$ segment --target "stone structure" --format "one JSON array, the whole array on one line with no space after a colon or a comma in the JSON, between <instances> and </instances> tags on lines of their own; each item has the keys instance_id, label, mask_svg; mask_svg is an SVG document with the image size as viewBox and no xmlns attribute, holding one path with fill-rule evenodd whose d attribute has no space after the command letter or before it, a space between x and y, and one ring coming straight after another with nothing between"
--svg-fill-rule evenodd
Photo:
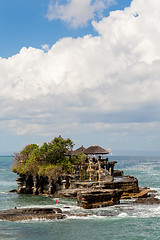
<instances>
[{"instance_id":1,"label":"stone structure","mask_svg":"<svg viewBox=\"0 0 160 240\"><path fill-rule=\"evenodd\" d=\"M124 176L122 171L114 170L114 167L117 162L115 161L108 161L108 157L103 156L110 153L104 149L100 147L95 145L90 147L86 149L83 146L74 151L68 151L66 154L67 157L75 156L83 151L86 155L86 161L78 165L73 165L72 173L66 174L61 175L54 179L54 175L52 178L36 176L19 176L17 179L18 188L17 191L18 194L44 194L51 195L55 197L76 198L79 205L85 208L92 208L96 207L113 205L119 203L120 198L147 197L148 195L148 191L140 189L139 188L137 179L131 176Z\"/></svg>"}]
</instances>

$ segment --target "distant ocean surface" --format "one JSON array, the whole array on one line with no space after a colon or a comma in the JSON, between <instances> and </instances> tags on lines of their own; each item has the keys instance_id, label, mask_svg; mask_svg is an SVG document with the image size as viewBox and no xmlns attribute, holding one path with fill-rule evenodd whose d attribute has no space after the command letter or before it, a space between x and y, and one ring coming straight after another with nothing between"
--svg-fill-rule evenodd
<instances>
[{"instance_id":1,"label":"distant ocean surface","mask_svg":"<svg viewBox=\"0 0 160 240\"><path fill-rule=\"evenodd\" d=\"M156 240L154 239L160 240L160 205L133 205L130 200L122 201L120 205L105 208L90 210L84 210L78 207L75 200L58 199L57 207L75 213L87 212L92 214L92 216L86 217L70 217L64 220L54 220L50 221L42 220L37 220L17 222L0 221L0 240L80 240ZM55 207L55 199L48 198L40 196L18 195L15 193L8 193L8 191L17 187L16 181L17 175L11 172L12 158L10 157L0 157L0 210L13 208L16 207L41 207L45 206L50 207ZM160 198L160 156L112 156L110 159L117 162L115 169L124 170L125 175L132 175L138 178L140 187L149 187L157 191L158 191L157 198Z\"/></svg>"}]
</instances>

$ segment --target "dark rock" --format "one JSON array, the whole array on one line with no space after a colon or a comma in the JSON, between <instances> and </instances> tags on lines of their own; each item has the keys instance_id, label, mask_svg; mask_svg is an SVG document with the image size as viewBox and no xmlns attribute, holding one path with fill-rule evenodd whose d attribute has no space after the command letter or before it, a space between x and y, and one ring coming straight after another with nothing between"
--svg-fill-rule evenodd
<instances>
[{"instance_id":1,"label":"dark rock","mask_svg":"<svg viewBox=\"0 0 160 240\"><path fill-rule=\"evenodd\" d=\"M78 205L86 209L96 208L110 206L114 205L119 204L121 196L123 192L123 191L116 189L103 189L99 190L95 189L97 190L90 190L82 191L78 193L77 198Z\"/></svg>"},{"instance_id":2,"label":"dark rock","mask_svg":"<svg viewBox=\"0 0 160 240\"><path fill-rule=\"evenodd\" d=\"M131 176L125 176L118 178L114 178L113 185L110 185L110 188L108 183L105 184L106 189L107 188L119 189L123 190L124 194L125 192L132 193L138 193L139 191L138 182L137 178L135 178Z\"/></svg>"},{"instance_id":3,"label":"dark rock","mask_svg":"<svg viewBox=\"0 0 160 240\"><path fill-rule=\"evenodd\" d=\"M78 192L83 191L85 190L83 189L75 188L77 189L64 189L60 191L59 191L53 195L55 196L53 197L60 198L76 198L78 193Z\"/></svg>"},{"instance_id":4,"label":"dark rock","mask_svg":"<svg viewBox=\"0 0 160 240\"><path fill-rule=\"evenodd\" d=\"M17 208L13 209L0 211L0 220L17 221L25 220L36 219L62 219L66 218L66 215L63 214L61 210L62 209L56 208L30 208L18 209Z\"/></svg>"},{"instance_id":5,"label":"dark rock","mask_svg":"<svg viewBox=\"0 0 160 240\"><path fill-rule=\"evenodd\" d=\"M126 199L139 198L146 198L150 196L148 193L149 191L148 190L143 188L139 188L139 192L135 193L137 192L124 192L122 196L122 199Z\"/></svg>"},{"instance_id":6,"label":"dark rock","mask_svg":"<svg viewBox=\"0 0 160 240\"><path fill-rule=\"evenodd\" d=\"M148 192L147 190L140 191L138 185L138 181L135 177L129 176L114 178L114 180L112 176L107 180L109 181L99 181L101 182L95 181L87 181L83 182L77 181L72 182L72 183L69 189L63 189L54 194L54 197L67 198L76 198L77 196L77 200L80 207L81 206L85 208L91 208L114 205L118 203L121 197L123 198L130 199L135 197L137 198L138 197L147 196ZM92 201L87 199L86 202L81 201L81 199L86 197L81 197L81 195L86 195L87 197L92 199ZM113 194L116 192L117 195ZM119 190L120 194L117 192ZM92 193L95 192L96 194Z\"/></svg>"},{"instance_id":7,"label":"dark rock","mask_svg":"<svg viewBox=\"0 0 160 240\"><path fill-rule=\"evenodd\" d=\"M10 193L17 193L17 189L13 189L8 192Z\"/></svg>"},{"instance_id":8,"label":"dark rock","mask_svg":"<svg viewBox=\"0 0 160 240\"><path fill-rule=\"evenodd\" d=\"M160 204L160 199L158 199L153 197L149 197L147 198L141 198L137 199L134 203L139 204Z\"/></svg>"},{"instance_id":9,"label":"dark rock","mask_svg":"<svg viewBox=\"0 0 160 240\"><path fill-rule=\"evenodd\" d=\"M114 169L113 174L114 177L121 176L121 178L124 174L124 172L119 170L115 170Z\"/></svg>"}]
</instances>

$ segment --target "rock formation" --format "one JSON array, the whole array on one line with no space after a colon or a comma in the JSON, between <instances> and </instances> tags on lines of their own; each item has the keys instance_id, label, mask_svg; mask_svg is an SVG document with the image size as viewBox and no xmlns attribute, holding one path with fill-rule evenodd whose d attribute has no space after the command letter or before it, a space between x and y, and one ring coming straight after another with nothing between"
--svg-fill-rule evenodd
<instances>
[{"instance_id":1,"label":"rock formation","mask_svg":"<svg viewBox=\"0 0 160 240\"><path fill-rule=\"evenodd\" d=\"M146 198L139 198L133 203L140 204L160 204L160 199L153 197L148 197Z\"/></svg>"},{"instance_id":2,"label":"rock formation","mask_svg":"<svg viewBox=\"0 0 160 240\"><path fill-rule=\"evenodd\" d=\"M112 190L110 189L96 190L98 189L94 190L79 191L77 195L77 199L78 205L86 209L96 208L110 206L114 205L119 204L121 196L123 192L123 191L116 189Z\"/></svg>"},{"instance_id":3,"label":"rock formation","mask_svg":"<svg viewBox=\"0 0 160 240\"><path fill-rule=\"evenodd\" d=\"M63 214L61 210L62 209L56 208L30 208L18 209L17 208L13 209L0 211L0 220L15 221L29 220L36 219L62 219L66 218L66 215Z\"/></svg>"},{"instance_id":4,"label":"rock formation","mask_svg":"<svg viewBox=\"0 0 160 240\"><path fill-rule=\"evenodd\" d=\"M50 195L55 197L68 198L77 198L78 205L86 208L90 208L113 205L119 203L120 198L126 199L148 197L148 190L140 189L138 185L138 180L132 176L124 176L123 171L114 170L114 166L118 162L114 161L109 161L108 157L103 156L110 153L109 152L96 145L90 147L86 149L83 146L75 151L67 149L65 144L69 144L72 145L70 141L64 140L60 137L55 139L50 143L45 145L41 148L34 144L26 146L23 151L21 151L20 155L15 155L15 159L17 164L13 169L19 176L17 179L17 186L18 184L17 193L20 194L31 194L35 195L42 194ZM36 165L31 165L33 158L39 165L38 169ZM38 154L36 161L35 159L35 152ZM32 172L26 163L30 164ZM57 155L57 146L59 150L59 155ZM41 155L37 153L44 153ZM80 153L80 156L76 155ZM22 172L27 174L21 174Z\"/></svg>"}]
</instances>

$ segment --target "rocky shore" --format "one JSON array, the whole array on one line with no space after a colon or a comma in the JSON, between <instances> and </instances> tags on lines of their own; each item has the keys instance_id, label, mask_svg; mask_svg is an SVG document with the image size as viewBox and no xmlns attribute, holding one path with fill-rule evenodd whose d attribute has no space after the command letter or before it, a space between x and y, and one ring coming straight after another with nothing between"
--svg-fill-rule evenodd
<instances>
[{"instance_id":1,"label":"rocky shore","mask_svg":"<svg viewBox=\"0 0 160 240\"><path fill-rule=\"evenodd\" d=\"M104 207L119 204L121 199L125 199L144 198L148 199L150 196L149 189L143 189L138 186L138 181L135 177L131 176L113 176L109 175L102 181L79 181L73 180L68 187L59 183L55 183L55 187L56 190L53 194L49 187L49 183L46 185L46 182L41 178L42 183L45 183L41 188L46 189L46 190L38 194L48 195L57 198L76 198L78 206L86 209ZM18 189L17 193L20 193L19 189L23 189L25 193L30 193L34 194L34 193L39 191L36 184L31 188L31 184L27 184L30 178L24 181L25 177L21 178L18 178ZM154 199L154 196L151 197ZM52 188L53 186L54 184L52 184Z\"/></svg>"},{"instance_id":2,"label":"rocky shore","mask_svg":"<svg viewBox=\"0 0 160 240\"><path fill-rule=\"evenodd\" d=\"M36 219L62 219L66 218L66 215L62 213L62 210L58 208L28 208L20 209L14 208L16 209L12 209L0 211L0 220L15 221L29 220Z\"/></svg>"},{"instance_id":3,"label":"rocky shore","mask_svg":"<svg viewBox=\"0 0 160 240\"><path fill-rule=\"evenodd\" d=\"M69 217L84 217L93 216L95 213L89 211L85 212L76 212L70 211L70 207L64 207L63 211L59 208L50 208L46 207L40 208L36 207L38 208L17 208L6 210L4 210L0 211L0 220L7 221L15 221L36 220L60 220L65 219ZM111 206L117 204L122 193L123 192L119 191L117 196L117 191L108 190L104 190L103 192L98 190L90 191L90 189L87 193L82 191L78 193L78 198L77 196L79 206L84 207L82 208L88 209L107 206ZM140 204L145 205L160 204L160 199L153 197L155 196L148 197L150 196L143 198L139 198L129 203L135 205L138 205ZM102 210L101 215L102 216L106 216L110 217L115 215L107 211L104 215L104 213ZM114 193L114 198L111 199L111 195L113 195ZM101 196L101 202L100 204L99 200Z\"/></svg>"},{"instance_id":4,"label":"rocky shore","mask_svg":"<svg viewBox=\"0 0 160 240\"><path fill-rule=\"evenodd\" d=\"M103 189L97 190L99 189L93 189L95 190L82 191L78 192L77 197L77 201L79 206L83 207L85 209L99 208L100 207L112 206L120 203L120 199L123 192L122 190L114 189Z\"/></svg>"},{"instance_id":5,"label":"rocky shore","mask_svg":"<svg viewBox=\"0 0 160 240\"><path fill-rule=\"evenodd\" d=\"M140 204L150 204L148 205L155 204L160 204L160 199L153 197L150 197L146 198L139 198L133 203Z\"/></svg>"},{"instance_id":6,"label":"rocky shore","mask_svg":"<svg viewBox=\"0 0 160 240\"><path fill-rule=\"evenodd\" d=\"M106 181L96 182L88 181L82 182L78 181L74 181L68 189L65 188L56 192L53 197L66 198L77 198L77 201L78 205L86 209L104 207L118 204L120 203L120 199L129 199L142 197L146 197L150 196L148 194L149 190L145 189L139 188L138 184L138 180L132 176L123 176L119 177L110 178Z\"/></svg>"}]
</instances>

